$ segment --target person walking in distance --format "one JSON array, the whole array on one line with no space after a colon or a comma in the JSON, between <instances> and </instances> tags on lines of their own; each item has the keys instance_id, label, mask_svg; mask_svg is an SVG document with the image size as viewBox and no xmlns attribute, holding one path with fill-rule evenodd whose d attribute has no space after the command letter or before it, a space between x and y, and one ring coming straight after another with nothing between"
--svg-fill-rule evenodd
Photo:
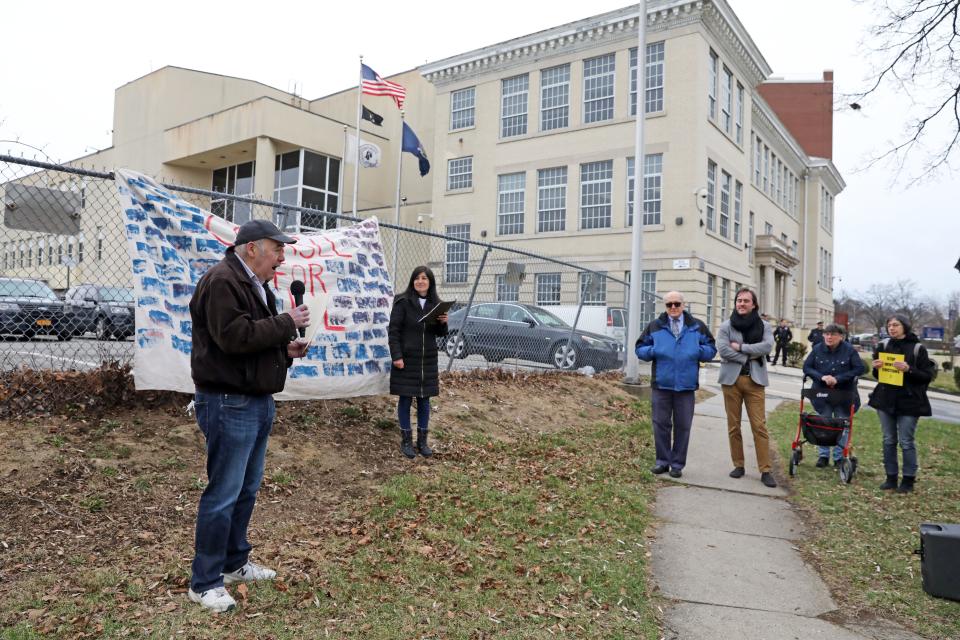
<instances>
[{"instance_id":1,"label":"person walking in distance","mask_svg":"<svg viewBox=\"0 0 960 640\"><path fill-rule=\"evenodd\" d=\"M745 288L737 291L735 298L735 309L728 320L723 322L718 330L717 347L722 361L718 380L722 387L728 428L729 447L734 468L729 474L733 479L745 476L745 466L741 428L741 416L745 404L753 436L761 482L768 487L777 487L777 482L773 477L765 415L765 388L768 384L766 358L774 344L771 327L759 317L757 296L752 290Z\"/></svg>"},{"instance_id":2,"label":"person walking in distance","mask_svg":"<svg viewBox=\"0 0 960 640\"><path fill-rule=\"evenodd\" d=\"M786 319L781 319L779 326L773 332L773 336L775 343L775 351L771 363L776 364L782 353L782 365L787 367L787 353L788 347L793 337L791 330Z\"/></svg>"},{"instance_id":3,"label":"person walking in distance","mask_svg":"<svg viewBox=\"0 0 960 640\"><path fill-rule=\"evenodd\" d=\"M273 394L284 389L287 371L294 359L305 356L308 342L296 339L298 328L309 325L309 312L305 304L278 315L274 295L265 284L284 261L284 246L297 241L266 220L252 220L239 227L234 245L228 248L222 261L208 270L199 280L189 305L192 322L191 371L196 390L194 403L197 423L206 440L206 464L208 483L200 499L196 524L195 549L188 599L216 612L231 610L237 604L224 586L232 583L274 579L277 572L248 560L251 548L246 535L264 470L267 443L275 413Z\"/></svg>"},{"instance_id":4,"label":"person walking in distance","mask_svg":"<svg viewBox=\"0 0 960 640\"><path fill-rule=\"evenodd\" d=\"M424 457L432 456L433 452L428 443L430 408L430 398L439 394L438 350L436 338L447 335L447 315L443 314L423 321L419 320L440 302L433 273L427 266L418 266L412 272L407 289L395 298L388 330L388 339L392 362L390 377L390 394L398 396L398 417L401 433L401 452L412 460L418 451ZM410 415L413 398L417 398L417 434L416 451L413 446Z\"/></svg>"},{"instance_id":5,"label":"person walking in distance","mask_svg":"<svg viewBox=\"0 0 960 640\"><path fill-rule=\"evenodd\" d=\"M661 474L668 471L671 477L680 478L685 465L695 403L695 392L699 387L699 363L709 361L717 354L714 338L704 323L684 310L684 298L680 292L672 291L664 296L666 311L649 323L636 343L635 352L640 360L653 362L651 383L652 391L653 425L656 458L652 473Z\"/></svg>"},{"instance_id":6,"label":"person walking in distance","mask_svg":"<svg viewBox=\"0 0 960 640\"><path fill-rule=\"evenodd\" d=\"M823 342L823 321L817 321L815 329L811 330L810 334L808 336L808 340L811 344L811 349L817 345Z\"/></svg>"}]
</instances>

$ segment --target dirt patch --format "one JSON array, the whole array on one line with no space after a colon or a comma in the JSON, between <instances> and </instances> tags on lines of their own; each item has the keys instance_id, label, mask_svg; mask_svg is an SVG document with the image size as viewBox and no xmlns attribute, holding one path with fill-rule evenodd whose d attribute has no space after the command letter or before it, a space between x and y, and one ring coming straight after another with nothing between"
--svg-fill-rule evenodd
<instances>
[{"instance_id":1,"label":"dirt patch","mask_svg":"<svg viewBox=\"0 0 960 640\"><path fill-rule=\"evenodd\" d=\"M0 513L0 602L22 602L25 594L37 594L31 610L38 611L53 603L80 597L92 582L115 584L120 600L142 609L144 617L170 600L160 595L184 591L189 575L196 508L205 480L203 438L182 402L167 402L162 405L110 411L91 416L59 415L0 421ZM619 375L604 374L593 378L559 373L517 376L497 370L444 376L439 397L433 399L431 423L435 459L409 461L399 453L395 398L385 396L332 401L280 403L266 462L266 474L251 528L258 559L292 573L309 571L301 550L334 529L356 526L343 506L380 488L393 476L459 457L460 445L478 434L507 442L521 434L548 432L602 422L639 419L638 406L619 387ZM2 608L0 618L4 626L24 620L21 612Z\"/></svg>"}]
</instances>

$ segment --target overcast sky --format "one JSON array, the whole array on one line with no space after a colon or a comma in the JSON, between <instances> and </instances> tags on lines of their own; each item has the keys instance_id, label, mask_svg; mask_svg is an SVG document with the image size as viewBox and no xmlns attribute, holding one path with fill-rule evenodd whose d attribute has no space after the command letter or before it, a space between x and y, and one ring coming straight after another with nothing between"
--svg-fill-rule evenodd
<instances>
[{"instance_id":1,"label":"overcast sky","mask_svg":"<svg viewBox=\"0 0 960 640\"><path fill-rule=\"evenodd\" d=\"M146 6L127 2L80 3L58 1L9 3L4 6L4 55L0 59L0 140L17 139L39 148L54 160L68 160L110 145L114 88L168 64L251 79L313 99L356 85L358 55L383 76L433 61L628 5L617 0L595 0L590 3L487 0L478 6L428 0L408 4L382 1L322 3L315 2L268 4L239 0L227 3L169 0L150 12ZM909 103L890 93L856 111L838 107L834 121L834 161L848 185L836 201L835 290L861 291L873 284L912 278L923 292L940 297L960 288L960 274L952 267L960 256L959 173L947 174L908 188L892 166L865 167L869 158L880 152L901 132ZM728 0L777 76L813 79L829 68L835 71L835 94L855 93L869 73L869 57L861 41L870 20L868 9L849 0ZM0 151L35 153L26 147L0 142ZM906 168L911 177L919 172L917 165Z\"/></svg>"}]
</instances>

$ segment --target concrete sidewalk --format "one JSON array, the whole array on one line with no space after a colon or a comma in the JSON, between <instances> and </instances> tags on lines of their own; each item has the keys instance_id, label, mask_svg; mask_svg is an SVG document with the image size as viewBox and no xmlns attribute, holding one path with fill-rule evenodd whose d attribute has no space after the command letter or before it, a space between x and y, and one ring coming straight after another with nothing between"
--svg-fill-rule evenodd
<instances>
[{"instance_id":1,"label":"concrete sidewalk","mask_svg":"<svg viewBox=\"0 0 960 640\"><path fill-rule=\"evenodd\" d=\"M922 640L917 636L893 624L860 625L853 621L837 622L836 605L816 570L805 563L794 543L803 535L803 525L785 498L787 493L783 486L771 490L760 483L751 433L745 414L742 422L747 475L732 480L722 392L715 387L705 387L717 395L697 405L687 462L682 478L674 480L663 474L664 485L658 492L655 513L661 521L652 549L652 578L663 596L672 602L664 611L664 638L681 640L755 640L814 639L849 640Z\"/></svg>"}]
</instances>

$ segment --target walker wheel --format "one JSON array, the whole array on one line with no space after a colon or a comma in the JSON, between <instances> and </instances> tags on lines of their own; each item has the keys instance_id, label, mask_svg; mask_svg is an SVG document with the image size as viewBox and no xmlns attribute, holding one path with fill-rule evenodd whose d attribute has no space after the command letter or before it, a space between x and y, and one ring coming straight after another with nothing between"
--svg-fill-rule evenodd
<instances>
[{"instance_id":1,"label":"walker wheel","mask_svg":"<svg viewBox=\"0 0 960 640\"><path fill-rule=\"evenodd\" d=\"M802 453L800 449L798 449L793 451L789 463L789 475L792 477L796 476L797 472L797 467L799 463L802 458Z\"/></svg>"},{"instance_id":2,"label":"walker wheel","mask_svg":"<svg viewBox=\"0 0 960 640\"><path fill-rule=\"evenodd\" d=\"M844 458L840 460L838 467L840 482L849 484L852 480L855 470L854 464L850 458Z\"/></svg>"}]
</instances>

